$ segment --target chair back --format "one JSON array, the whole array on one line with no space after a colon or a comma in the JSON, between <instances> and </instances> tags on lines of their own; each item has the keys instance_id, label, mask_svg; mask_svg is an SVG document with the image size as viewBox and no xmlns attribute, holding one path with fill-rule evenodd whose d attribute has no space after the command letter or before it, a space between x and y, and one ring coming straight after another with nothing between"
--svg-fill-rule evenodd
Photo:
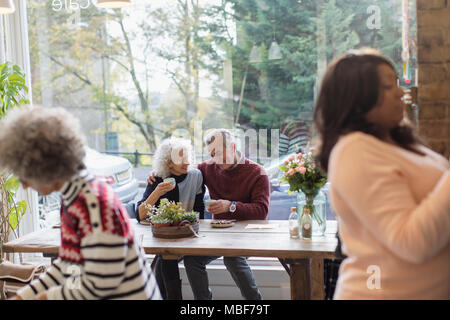
<instances>
[{"instance_id":1,"label":"chair back","mask_svg":"<svg viewBox=\"0 0 450 320\"><path fill-rule=\"evenodd\" d=\"M132 219L136 219L137 215L136 214L136 208L135 203L134 203L131 202L124 205L130 218Z\"/></svg>"}]
</instances>

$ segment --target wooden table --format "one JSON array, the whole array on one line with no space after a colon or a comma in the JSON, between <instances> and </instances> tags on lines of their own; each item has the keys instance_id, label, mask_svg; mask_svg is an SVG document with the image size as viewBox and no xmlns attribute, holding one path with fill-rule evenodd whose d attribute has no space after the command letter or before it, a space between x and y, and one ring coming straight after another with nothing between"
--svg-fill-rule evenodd
<instances>
[{"instance_id":1,"label":"wooden table","mask_svg":"<svg viewBox=\"0 0 450 320\"><path fill-rule=\"evenodd\" d=\"M324 299L324 274L323 269L324 263L323 259L333 259L337 241L335 235L337 227L336 221L327 221L327 230L324 237L315 237L311 240L291 239L288 232L288 220L274 220L264 221L256 220L238 221L232 228L212 228L207 220L202 220L200 225L199 238L195 237L178 239L162 239L153 237L149 226L139 225L136 220L132 220L137 240L143 235L142 245L146 254L159 254L168 259L176 259L186 255L222 256L277 257L290 275L291 293L291 299ZM42 252L46 256L58 254L60 242L60 229L55 228L34 232L5 244L3 248L4 252ZM245 227L250 224L271 225L276 228L266 229L249 229Z\"/></svg>"}]
</instances>

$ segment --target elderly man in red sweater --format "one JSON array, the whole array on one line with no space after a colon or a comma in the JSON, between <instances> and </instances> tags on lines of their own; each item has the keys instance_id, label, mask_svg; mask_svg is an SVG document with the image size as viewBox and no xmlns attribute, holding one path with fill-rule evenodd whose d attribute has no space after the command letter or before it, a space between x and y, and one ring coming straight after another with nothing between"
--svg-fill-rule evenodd
<instances>
[{"instance_id":1,"label":"elderly man in red sweater","mask_svg":"<svg viewBox=\"0 0 450 320\"><path fill-rule=\"evenodd\" d=\"M206 137L205 142L212 159L198 164L198 169L202 172L205 184L208 188L211 199L217 200L209 205L209 210L215 219L258 220L267 219L270 193L270 185L267 174L260 165L244 157L242 153L236 150L236 144L230 132L224 129L216 129ZM212 294L209 288L208 276L206 270L206 265L220 257L196 256L185 256L184 263L187 274L195 299L199 300L212 299ZM258 300L262 299L251 270L245 257L224 257L224 263L240 290L243 297L249 300Z\"/></svg>"}]
</instances>

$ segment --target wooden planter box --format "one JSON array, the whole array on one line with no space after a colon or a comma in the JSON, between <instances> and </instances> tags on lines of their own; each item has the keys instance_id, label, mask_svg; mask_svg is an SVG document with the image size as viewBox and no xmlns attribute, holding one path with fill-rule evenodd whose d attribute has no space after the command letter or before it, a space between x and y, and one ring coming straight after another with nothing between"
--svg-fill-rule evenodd
<instances>
[{"instance_id":1,"label":"wooden planter box","mask_svg":"<svg viewBox=\"0 0 450 320\"><path fill-rule=\"evenodd\" d=\"M175 239L180 238L191 237L195 234L191 231L190 226L197 234L199 231L199 223L197 222L198 223L188 225L176 226L170 226L156 227L152 225L151 225L153 236L158 238Z\"/></svg>"}]
</instances>

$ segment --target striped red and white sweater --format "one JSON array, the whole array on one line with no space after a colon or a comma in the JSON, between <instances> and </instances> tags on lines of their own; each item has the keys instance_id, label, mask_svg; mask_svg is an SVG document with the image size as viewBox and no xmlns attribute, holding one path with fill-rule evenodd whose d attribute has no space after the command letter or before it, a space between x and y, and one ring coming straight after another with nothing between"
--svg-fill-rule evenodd
<instances>
[{"instance_id":1,"label":"striped red and white sweater","mask_svg":"<svg viewBox=\"0 0 450 320\"><path fill-rule=\"evenodd\" d=\"M47 291L47 299L161 299L157 284L143 253L134 241L134 232L130 224L126 210L112 189L106 183L98 181L83 172L63 186L60 191L63 196L61 211L61 245L59 251L59 257L47 271L41 277L19 291L18 295L25 299L31 299L41 292Z\"/></svg>"}]
</instances>

